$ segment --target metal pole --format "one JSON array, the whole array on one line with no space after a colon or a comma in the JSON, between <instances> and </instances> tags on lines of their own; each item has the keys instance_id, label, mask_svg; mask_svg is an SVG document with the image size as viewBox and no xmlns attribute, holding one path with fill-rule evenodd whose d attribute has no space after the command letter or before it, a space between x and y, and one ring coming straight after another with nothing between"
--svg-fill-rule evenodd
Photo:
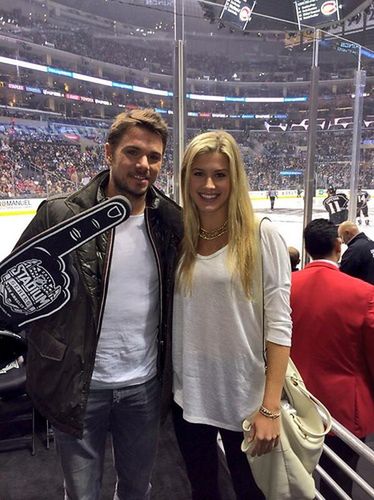
<instances>
[{"instance_id":1,"label":"metal pole","mask_svg":"<svg viewBox=\"0 0 374 500\"><path fill-rule=\"evenodd\" d=\"M361 488L370 498L374 498L374 488L370 485L338 455L329 447L324 443L323 449L324 453L336 464L337 464L339 468Z\"/></svg>"},{"instance_id":2,"label":"metal pole","mask_svg":"<svg viewBox=\"0 0 374 500\"><path fill-rule=\"evenodd\" d=\"M315 195L315 157L316 143L317 125L318 103L318 88L319 78L318 55L319 31L318 29L315 33L313 47L313 58L311 70L310 99L308 135L308 147L307 162L304 180L304 205L303 228L312 220L313 198ZM302 268L308 263L308 256L305 250L304 240L302 246Z\"/></svg>"},{"instance_id":3,"label":"metal pole","mask_svg":"<svg viewBox=\"0 0 374 500\"><path fill-rule=\"evenodd\" d=\"M46 197L48 200L49 196L49 185L48 180L49 182L49 177L48 172L45 172L45 176L46 188Z\"/></svg>"},{"instance_id":4,"label":"metal pole","mask_svg":"<svg viewBox=\"0 0 374 500\"><path fill-rule=\"evenodd\" d=\"M370 463L371 466L374 466L374 451L368 445L363 442L352 433L335 419L331 416L332 426L332 431L354 451ZM326 415L323 412L319 410L319 414L326 425L327 421Z\"/></svg>"},{"instance_id":5,"label":"metal pole","mask_svg":"<svg viewBox=\"0 0 374 500\"><path fill-rule=\"evenodd\" d=\"M185 140L185 125L186 121L185 116L185 72L184 53L185 49L184 34L184 0L174 0L174 70L173 93L173 155L174 187L174 199L177 203L181 203L180 180L180 169L184 150Z\"/></svg>"},{"instance_id":6,"label":"metal pole","mask_svg":"<svg viewBox=\"0 0 374 500\"><path fill-rule=\"evenodd\" d=\"M352 158L350 176L350 188L349 211L349 220L354 221L356 220L357 199L357 191L359 180L360 156L361 131L362 127L364 93L366 81L366 71L358 69L355 76L355 88L354 113L352 147Z\"/></svg>"},{"instance_id":7,"label":"metal pole","mask_svg":"<svg viewBox=\"0 0 374 500\"><path fill-rule=\"evenodd\" d=\"M14 165L11 165L11 179L13 195L12 197L16 198L17 197L16 190L15 176L14 169Z\"/></svg>"}]
</instances>

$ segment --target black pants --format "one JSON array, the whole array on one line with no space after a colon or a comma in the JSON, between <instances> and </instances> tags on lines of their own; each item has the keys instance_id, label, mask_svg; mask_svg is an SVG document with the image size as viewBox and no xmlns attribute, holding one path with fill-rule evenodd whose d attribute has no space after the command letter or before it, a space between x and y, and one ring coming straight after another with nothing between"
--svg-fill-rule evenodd
<instances>
[{"instance_id":1,"label":"black pants","mask_svg":"<svg viewBox=\"0 0 374 500\"><path fill-rule=\"evenodd\" d=\"M253 478L246 456L240 448L243 437L242 433L222 429L207 425L190 423L183 419L183 410L174 403L173 408L173 418L176 435L181 452L185 462L188 476L191 484L193 500L225 500L219 492L218 479L218 460L217 435L219 430L224 446L227 464L230 472L237 500L265 500L264 496L257 486Z\"/></svg>"},{"instance_id":2,"label":"black pants","mask_svg":"<svg viewBox=\"0 0 374 500\"><path fill-rule=\"evenodd\" d=\"M359 218L362 211L362 213L364 217L368 217L368 207L367 205L362 207L357 207L356 213L356 217Z\"/></svg>"},{"instance_id":3,"label":"black pants","mask_svg":"<svg viewBox=\"0 0 374 500\"><path fill-rule=\"evenodd\" d=\"M341 487L350 497L352 494L353 481L323 452L319 464ZM357 464L360 456L355 452L337 436L326 436L325 443L331 449L354 470L356 470ZM339 500L340 498L326 482L321 479L320 488L321 493L327 500Z\"/></svg>"}]
</instances>

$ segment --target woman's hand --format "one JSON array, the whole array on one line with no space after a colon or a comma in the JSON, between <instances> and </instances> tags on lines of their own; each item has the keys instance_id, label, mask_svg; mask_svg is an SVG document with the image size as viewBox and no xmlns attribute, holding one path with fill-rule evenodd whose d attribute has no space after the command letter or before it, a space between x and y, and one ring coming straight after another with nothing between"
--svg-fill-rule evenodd
<instances>
[{"instance_id":1,"label":"woman's hand","mask_svg":"<svg viewBox=\"0 0 374 500\"><path fill-rule=\"evenodd\" d=\"M264 416L258 412L253 419L251 428L249 432L249 436L248 440L252 445L251 456L259 456L269 452L278 445L280 433L280 417L275 419Z\"/></svg>"}]
</instances>

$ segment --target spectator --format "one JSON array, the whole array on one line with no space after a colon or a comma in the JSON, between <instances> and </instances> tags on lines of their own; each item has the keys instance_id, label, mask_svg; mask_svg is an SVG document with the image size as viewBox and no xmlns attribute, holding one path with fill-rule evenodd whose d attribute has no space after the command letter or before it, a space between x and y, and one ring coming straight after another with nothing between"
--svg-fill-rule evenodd
<instances>
[{"instance_id":1,"label":"spectator","mask_svg":"<svg viewBox=\"0 0 374 500\"><path fill-rule=\"evenodd\" d=\"M363 280L374 285L374 242L365 233L361 232L356 224L350 221L346 221L339 225L338 232L339 236L348 248L343 254L340 265L340 270L350 275Z\"/></svg>"},{"instance_id":2,"label":"spectator","mask_svg":"<svg viewBox=\"0 0 374 500\"><path fill-rule=\"evenodd\" d=\"M106 160L111 169L101 172L85 187L69 196L52 199L41 205L36 215L21 237L19 245L44 230L96 204L102 199L119 194L127 196L132 205L132 216L113 232L104 234L72 253L71 264L78 276L76 296L60 311L31 325L27 369L27 390L36 407L55 427L56 444L64 475L65 498L99 500L107 432L111 432L117 481L114 498L136 500L150 498L150 482L158 438L161 401L161 375L165 375L165 410L171 395L171 374L170 357L165 358L165 353L170 352L171 287L178 243L181 235L180 212L178 207L152 186L160 169L167 138L167 125L154 110L144 109L118 115L110 128L105 146Z\"/></svg>"},{"instance_id":3,"label":"spectator","mask_svg":"<svg viewBox=\"0 0 374 500\"><path fill-rule=\"evenodd\" d=\"M294 247L290 246L289 245L288 250L290 258L291 267L291 271L298 271L298 266L300 262L300 254L298 250Z\"/></svg>"},{"instance_id":4,"label":"spectator","mask_svg":"<svg viewBox=\"0 0 374 500\"><path fill-rule=\"evenodd\" d=\"M237 499L263 499L262 494L253 480L246 457L240 450L242 435L241 423L246 415L253 414L253 455L260 455L270 451L277 443L280 430L279 414L281 390L288 358L291 332L289 301L290 266L287 249L282 238L267 219L262 225L260 243L258 224L255 219L248 192L244 168L237 143L231 135L222 131L199 134L190 143L185 152L182 164L181 183L183 200L185 236L174 298L173 335L174 398L173 415L177 438L186 465L194 499L221 499L218 483L217 433L221 434ZM264 341L266 341L268 368L265 374L263 358ZM264 272L264 290L258 287ZM264 314L265 331L261 329ZM258 253L262 253L263 267ZM261 305L264 292L264 310Z\"/></svg>"},{"instance_id":5,"label":"spectator","mask_svg":"<svg viewBox=\"0 0 374 500\"><path fill-rule=\"evenodd\" d=\"M333 417L359 438L363 439L374 431L374 287L357 279L340 272L337 264L341 253L341 243L336 225L325 219L316 219L309 223L304 230L305 248L313 260L303 270L292 274L291 301L293 328L293 337L291 355L309 390L326 405ZM328 435L325 443L352 468L356 468L359 456L337 436ZM324 453L319 463L351 497L352 480L335 464ZM324 498L331 500L340 499L325 481L321 480L320 490Z\"/></svg>"}]
</instances>

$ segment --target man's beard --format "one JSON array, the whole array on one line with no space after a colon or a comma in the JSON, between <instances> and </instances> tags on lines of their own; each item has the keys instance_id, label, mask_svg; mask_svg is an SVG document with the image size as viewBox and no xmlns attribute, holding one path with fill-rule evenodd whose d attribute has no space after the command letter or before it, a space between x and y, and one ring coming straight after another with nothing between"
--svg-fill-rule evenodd
<instances>
[{"instance_id":1,"label":"man's beard","mask_svg":"<svg viewBox=\"0 0 374 500\"><path fill-rule=\"evenodd\" d=\"M129 196L135 198L141 198L145 197L148 190L151 184L149 183L148 187L141 191L133 190L129 187L127 183L119 183L114 180L115 185L117 192L125 196Z\"/></svg>"}]
</instances>

